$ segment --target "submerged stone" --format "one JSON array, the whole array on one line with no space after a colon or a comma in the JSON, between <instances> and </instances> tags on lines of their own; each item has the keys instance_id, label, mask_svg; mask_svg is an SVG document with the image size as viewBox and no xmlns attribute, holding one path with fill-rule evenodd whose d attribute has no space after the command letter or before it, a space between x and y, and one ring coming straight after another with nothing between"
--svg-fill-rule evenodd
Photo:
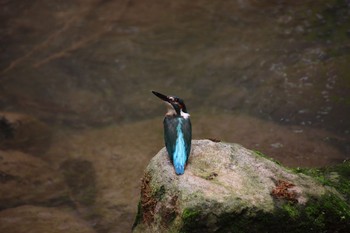
<instances>
[{"instance_id":1,"label":"submerged stone","mask_svg":"<svg viewBox=\"0 0 350 233\"><path fill-rule=\"evenodd\" d=\"M0 209L3 209L18 206L24 204L43 204L56 205L65 202L69 202L69 192L62 176L47 163L39 158L16 151L0 151Z\"/></svg>"},{"instance_id":2,"label":"submerged stone","mask_svg":"<svg viewBox=\"0 0 350 233\"><path fill-rule=\"evenodd\" d=\"M350 230L350 208L341 195L332 189L325 186L312 177L289 170L260 154L244 148L240 145L202 140L193 140L192 145L193 149L184 175L176 176L165 149L161 150L151 161L146 169L145 174L142 180L141 195L138 212L134 225L133 232L345 232Z\"/></svg>"},{"instance_id":3,"label":"submerged stone","mask_svg":"<svg viewBox=\"0 0 350 233\"><path fill-rule=\"evenodd\" d=\"M36 232L55 233L59 233L63 232L68 233L95 233L94 229L90 225L90 224L79 218L73 211L65 210L61 210L57 208L51 208L28 205L25 205L14 208L7 209L0 212L0 232L22 233L25 232L32 233Z\"/></svg>"},{"instance_id":4,"label":"submerged stone","mask_svg":"<svg viewBox=\"0 0 350 233\"><path fill-rule=\"evenodd\" d=\"M0 150L18 150L39 157L44 155L48 148L50 144L52 135L52 130L45 124L34 117L24 114L8 112L0 112Z\"/></svg>"}]
</instances>

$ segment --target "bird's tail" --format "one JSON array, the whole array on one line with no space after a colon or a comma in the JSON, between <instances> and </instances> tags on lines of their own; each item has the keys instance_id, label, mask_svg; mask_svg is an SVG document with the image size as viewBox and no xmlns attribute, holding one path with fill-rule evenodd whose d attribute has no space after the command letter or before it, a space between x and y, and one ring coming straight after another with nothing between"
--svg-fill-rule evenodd
<instances>
[{"instance_id":1,"label":"bird's tail","mask_svg":"<svg viewBox=\"0 0 350 233\"><path fill-rule=\"evenodd\" d=\"M181 175L184 174L185 167L183 166L185 165L179 164L174 164L175 171L177 175Z\"/></svg>"}]
</instances>

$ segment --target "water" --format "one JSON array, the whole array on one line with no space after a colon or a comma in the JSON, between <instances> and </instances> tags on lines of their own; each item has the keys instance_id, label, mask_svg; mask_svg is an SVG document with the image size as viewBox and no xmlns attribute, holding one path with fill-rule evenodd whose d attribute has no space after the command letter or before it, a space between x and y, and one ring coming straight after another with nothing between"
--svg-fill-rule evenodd
<instances>
[{"instance_id":1,"label":"water","mask_svg":"<svg viewBox=\"0 0 350 233\"><path fill-rule=\"evenodd\" d=\"M251 149L258 150L280 161L287 166L316 167L338 163L350 157L350 71L349 66L350 4L347 0L327 1L305 1L301 4L288 1L180 1L172 2L152 1L148 2L88 0L68 1L54 1L40 0L27 2L0 0L0 45L0 106L2 112L19 112L35 117L48 125L51 131L49 143L45 141L45 148L37 143L39 157L63 174L76 204L71 207L79 216L87 221L99 232L128 232L136 212L139 190L139 181L149 160L162 146L162 116L166 109L149 91L156 90L162 93L177 95L184 99L192 118L194 138L215 138L225 141L239 143ZM73 171L82 166L80 179Z\"/></svg>"}]
</instances>

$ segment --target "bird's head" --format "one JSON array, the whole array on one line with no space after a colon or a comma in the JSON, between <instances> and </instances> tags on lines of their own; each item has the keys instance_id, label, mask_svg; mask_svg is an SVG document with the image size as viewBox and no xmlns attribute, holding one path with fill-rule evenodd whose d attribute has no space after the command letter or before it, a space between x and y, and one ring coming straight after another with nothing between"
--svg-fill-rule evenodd
<instances>
[{"instance_id":1,"label":"bird's head","mask_svg":"<svg viewBox=\"0 0 350 233\"><path fill-rule=\"evenodd\" d=\"M152 93L165 102L171 107L168 112L167 115L174 115L172 114L180 115L186 118L190 115L188 113L186 107L186 106L183 100L175 96L167 96L162 94L155 91L152 91Z\"/></svg>"}]
</instances>

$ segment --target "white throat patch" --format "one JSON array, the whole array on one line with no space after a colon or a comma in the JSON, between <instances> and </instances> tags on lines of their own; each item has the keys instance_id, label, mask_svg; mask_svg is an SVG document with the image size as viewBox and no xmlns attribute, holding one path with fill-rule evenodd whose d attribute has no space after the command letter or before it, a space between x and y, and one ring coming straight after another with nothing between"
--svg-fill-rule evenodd
<instances>
[{"instance_id":1,"label":"white throat patch","mask_svg":"<svg viewBox=\"0 0 350 233\"><path fill-rule=\"evenodd\" d=\"M181 110L180 109L181 116L185 118L185 119L189 118L190 114L186 113L185 113Z\"/></svg>"}]
</instances>

